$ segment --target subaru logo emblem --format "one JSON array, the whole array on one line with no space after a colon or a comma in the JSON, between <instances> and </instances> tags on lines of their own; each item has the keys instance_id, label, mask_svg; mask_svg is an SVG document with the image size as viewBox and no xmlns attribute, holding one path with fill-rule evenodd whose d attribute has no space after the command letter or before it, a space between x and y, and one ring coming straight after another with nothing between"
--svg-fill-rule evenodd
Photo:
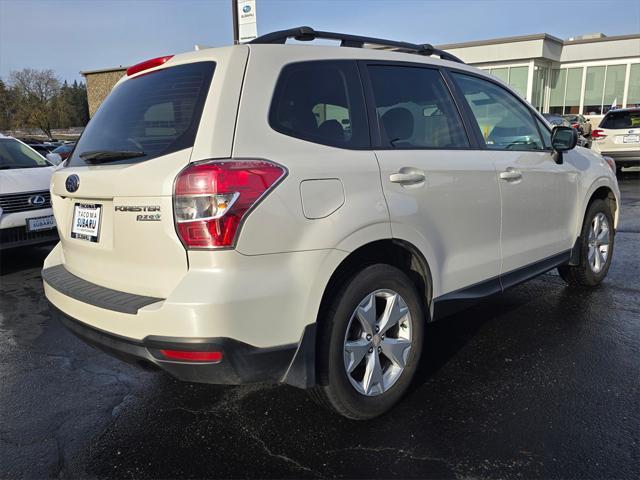
<instances>
[{"instance_id":1,"label":"subaru logo emblem","mask_svg":"<svg viewBox=\"0 0 640 480\"><path fill-rule=\"evenodd\" d=\"M79 179L78 175L74 174L73 174L69 176L68 176L65 182L65 186L68 192L74 192L78 190L79 186Z\"/></svg>"},{"instance_id":2,"label":"subaru logo emblem","mask_svg":"<svg viewBox=\"0 0 640 480\"><path fill-rule=\"evenodd\" d=\"M245 13L249 13L251 10L251 6L249 5L245 5L242 10L244 14Z\"/></svg>"},{"instance_id":3,"label":"subaru logo emblem","mask_svg":"<svg viewBox=\"0 0 640 480\"><path fill-rule=\"evenodd\" d=\"M39 195L35 195L28 198L28 203L33 206L41 206L45 204L46 200L44 196Z\"/></svg>"}]
</instances>

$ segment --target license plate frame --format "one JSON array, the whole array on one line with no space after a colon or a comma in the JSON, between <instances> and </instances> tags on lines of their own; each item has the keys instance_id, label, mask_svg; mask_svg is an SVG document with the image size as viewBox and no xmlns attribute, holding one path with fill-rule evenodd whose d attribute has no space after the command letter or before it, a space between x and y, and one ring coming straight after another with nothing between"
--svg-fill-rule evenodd
<instances>
[{"instance_id":1,"label":"license plate frame","mask_svg":"<svg viewBox=\"0 0 640 480\"><path fill-rule=\"evenodd\" d=\"M71 230L71 238L77 239L94 243L99 243L102 214L102 204L90 203L75 203L73 211ZM80 217L85 220L79 223L79 213L85 213ZM92 211L96 215L91 215Z\"/></svg>"},{"instance_id":2,"label":"license plate frame","mask_svg":"<svg viewBox=\"0 0 640 480\"><path fill-rule=\"evenodd\" d=\"M640 134L628 134L623 136L623 143L628 144L640 143Z\"/></svg>"},{"instance_id":3,"label":"license plate frame","mask_svg":"<svg viewBox=\"0 0 640 480\"><path fill-rule=\"evenodd\" d=\"M54 215L44 215L46 216L32 217L26 219L26 231L29 233L55 229L57 225L55 219Z\"/></svg>"}]
</instances>

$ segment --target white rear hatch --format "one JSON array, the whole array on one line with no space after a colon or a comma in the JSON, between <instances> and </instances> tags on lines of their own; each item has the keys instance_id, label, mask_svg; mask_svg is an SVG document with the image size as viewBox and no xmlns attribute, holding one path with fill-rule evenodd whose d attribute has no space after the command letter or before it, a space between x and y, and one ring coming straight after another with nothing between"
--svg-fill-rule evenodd
<instances>
[{"instance_id":1,"label":"white rear hatch","mask_svg":"<svg viewBox=\"0 0 640 480\"><path fill-rule=\"evenodd\" d=\"M622 110L609 112L602 120L599 127L592 132L592 137L599 151L603 153L629 152L640 151L640 109Z\"/></svg>"},{"instance_id":2,"label":"white rear hatch","mask_svg":"<svg viewBox=\"0 0 640 480\"><path fill-rule=\"evenodd\" d=\"M136 74L117 85L90 122L64 168L53 174L52 199L62 245L65 266L68 271L88 281L117 290L165 299L188 269L187 254L175 231L172 199L175 177L193 160L230 156L237 104L248 49L244 46L190 53L175 57L157 68ZM236 98L233 102L220 101L221 96Z\"/></svg>"}]
</instances>

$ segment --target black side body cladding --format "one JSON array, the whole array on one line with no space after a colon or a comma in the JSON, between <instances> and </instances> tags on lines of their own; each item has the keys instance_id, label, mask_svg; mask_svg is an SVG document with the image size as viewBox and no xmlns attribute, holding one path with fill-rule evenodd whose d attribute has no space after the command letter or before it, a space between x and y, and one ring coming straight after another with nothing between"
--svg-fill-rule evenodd
<instances>
[{"instance_id":1,"label":"black side body cladding","mask_svg":"<svg viewBox=\"0 0 640 480\"><path fill-rule=\"evenodd\" d=\"M573 258L574 248L507 273L456 291L451 292L434 299L434 320L445 318L477 303L483 298L503 292L508 289L551 270L559 266L570 262ZM579 249L579 238L576 243Z\"/></svg>"}]
</instances>

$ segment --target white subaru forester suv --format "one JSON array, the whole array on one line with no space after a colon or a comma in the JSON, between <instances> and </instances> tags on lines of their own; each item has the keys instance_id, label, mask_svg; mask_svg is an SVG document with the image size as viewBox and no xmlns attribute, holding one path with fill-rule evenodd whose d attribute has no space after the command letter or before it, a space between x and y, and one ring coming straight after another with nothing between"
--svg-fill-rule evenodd
<instances>
[{"instance_id":1,"label":"white subaru forester suv","mask_svg":"<svg viewBox=\"0 0 640 480\"><path fill-rule=\"evenodd\" d=\"M550 131L544 119L505 84L433 47L300 28L265 35L248 44L157 58L131 67L91 120L64 167L54 174L50 190L61 241L46 259L42 275L46 294L57 317L74 333L95 346L131 362L155 366L184 381L216 383L281 382L308 389L322 403L353 419L367 419L387 411L407 390L422 353L424 324L556 267L570 285L598 286L610 267L620 194L611 163L589 150L577 147L575 130L561 127ZM288 40L339 39L341 47L285 44Z\"/></svg>"}]
</instances>

